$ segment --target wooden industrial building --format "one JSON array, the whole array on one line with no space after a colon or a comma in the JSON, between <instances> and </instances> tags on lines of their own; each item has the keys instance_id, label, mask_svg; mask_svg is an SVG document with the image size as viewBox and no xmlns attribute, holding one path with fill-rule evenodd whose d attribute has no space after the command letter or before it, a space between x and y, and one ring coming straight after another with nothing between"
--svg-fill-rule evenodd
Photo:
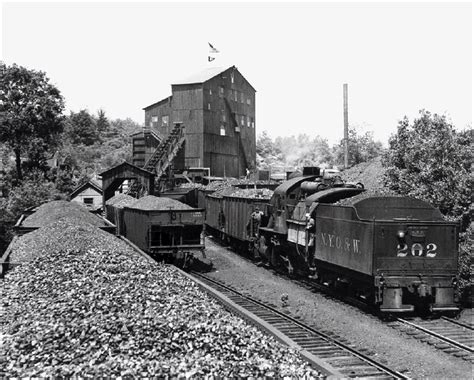
<instances>
[{"instance_id":1,"label":"wooden industrial building","mask_svg":"<svg viewBox=\"0 0 474 380\"><path fill-rule=\"evenodd\" d=\"M173 169L179 171L194 167L209 167L212 176L238 177L246 174L246 169L255 169L256 156L255 90L234 65L228 68L211 68L171 85L172 95L144 108L145 114L145 129L142 133L133 136L133 164L143 167L154 148L169 136L176 123L180 123L184 128L184 143L173 159Z\"/></svg>"},{"instance_id":2,"label":"wooden industrial building","mask_svg":"<svg viewBox=\"0 0 474 380\"><path fill-rule=\"evenodd\" d=\"M96 209L102 206L103 190L102 192L101 184L95 182L91 180L81 185L72 191L70 195L70 200L81 204L91 209Z\"/></svg>"}]
</instances>

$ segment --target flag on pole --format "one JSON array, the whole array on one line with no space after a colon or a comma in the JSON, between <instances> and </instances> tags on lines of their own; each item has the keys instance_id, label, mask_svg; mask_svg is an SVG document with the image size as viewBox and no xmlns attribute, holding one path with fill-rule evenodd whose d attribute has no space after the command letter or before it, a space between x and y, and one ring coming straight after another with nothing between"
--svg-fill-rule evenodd
<instances>
[{"instance_id":1,"label":"flag on pole","mask_svg":"<svg viewBox=\"0 0 474 380\"><path fill-rule=\"evenodd\" d=\"M209 48L210 48L208 56L208 64L216 59L216 57L212 55L214 55L219 53L219 52L212 44L208 42Z\"/></svg>"},{"instance_id":2,"label":"flag on pole","mask_svg":"<svg viewBox=\"0 0 474 380\"><path fill-rule=\"evenodd\" d=\"M210 51L208 52L213 53L219 53L219 52L212 44L208 42L209 48L210 46Z\"/></svg>"}]
</instances>

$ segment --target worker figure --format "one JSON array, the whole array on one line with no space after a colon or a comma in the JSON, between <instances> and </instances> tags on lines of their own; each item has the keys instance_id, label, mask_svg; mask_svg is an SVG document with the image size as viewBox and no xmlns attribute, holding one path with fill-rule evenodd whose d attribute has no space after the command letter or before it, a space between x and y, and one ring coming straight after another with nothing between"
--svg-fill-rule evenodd
<instances>
[{"instance_id":1,"label":"worker figure","mask_svg":"<svg viewBox=\"0 0 474 380\"><path fill-rule=\"evenodd\" d=\"M250 172L248 168L246 168L246 175L245 179L249 179Z\"/></svg>"},{"instance_id":2,"label":"worker figure","mask_svg":"<svg viewBox=\"0 0 474 380\"><path fill-rule=\"evenodd\" d=\"M251 236L257 236L258 234L259 227L261 223L262 215L263 217L263 212L259 210L259 209L258 205L254 210L252 214L251 213L250 228Z\"/></svg>"},{"instance_id":3,"label":"worker figure","mask_svg":"<svg viewBox=\"0 0 474 380\"><path fill-rule=\"evenodd\" d=\"M306 226L305 228L306 232L306 236L307 246L312 246L314 243L315 222L313 218L311 217L310 213L306 213L305 217L306 219Z\"/></svg>"}]
</instances>

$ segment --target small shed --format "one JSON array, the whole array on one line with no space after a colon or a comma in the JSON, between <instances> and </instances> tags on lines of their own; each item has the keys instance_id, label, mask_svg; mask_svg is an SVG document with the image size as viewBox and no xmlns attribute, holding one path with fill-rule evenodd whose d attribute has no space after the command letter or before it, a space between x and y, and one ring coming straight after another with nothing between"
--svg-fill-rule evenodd
<instances>
[{"instance_id":1,"label":"small shed","mask_svg":"<svg viewBox=\"0 0 474 380\"><path fill-rule=\"evenodd\" d=\"M87 207L92 209L96 209L102 207L102 201L103 193L102 189L100 185L93 181L88 181L75 189L70 195L71 202L76 202L82 204Z\"/></svg>"}]
</instances>

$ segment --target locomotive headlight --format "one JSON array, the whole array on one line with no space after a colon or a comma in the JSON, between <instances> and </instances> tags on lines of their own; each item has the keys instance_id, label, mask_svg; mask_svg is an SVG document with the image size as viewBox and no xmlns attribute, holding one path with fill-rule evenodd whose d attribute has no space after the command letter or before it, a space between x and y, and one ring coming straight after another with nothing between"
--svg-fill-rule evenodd
<instances>
[{"instance_id":1,"label":"locomotive headlight","mask_svg":"<svg viewBox=\"0 0 474 380\"><path fill-rule=\"evenodd\" d=\"M404 239L406 235L405 231L401 230L400 229L397 233L397 237L402 240L403 239Z\"/></svg>"}]
</instances>

